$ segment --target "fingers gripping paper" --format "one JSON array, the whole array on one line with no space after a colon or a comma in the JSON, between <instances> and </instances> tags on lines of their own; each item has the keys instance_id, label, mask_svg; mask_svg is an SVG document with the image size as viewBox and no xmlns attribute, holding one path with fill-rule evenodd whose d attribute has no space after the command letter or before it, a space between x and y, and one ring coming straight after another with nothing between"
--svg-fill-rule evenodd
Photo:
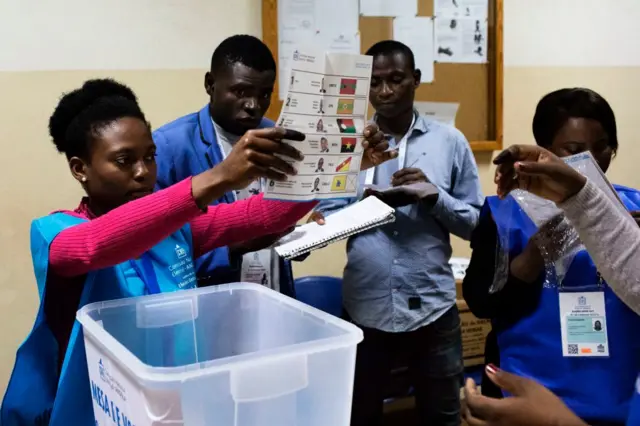
<instances>
[{"instance_id":1,"label":"fingers gripping paper","mask_svg":"<svg viewBox=\"0 0 640 426\"><path fill-rule=\"evenodd\" d=\"M576 230L564 216L562 212L554 203L522 190L514 190L510 195L522 211L530 220L535 228L530 239L540 252L545 264L545 275L543 285L547 287L553 287L561 285L566 273L577 253L584 249ZM512 229L519 227L526 228L528 224L524 224L514 213L511 203L502 203L497 214L502 220L498 227L503 229L499 235L493 284L490 289L491 293L499 291L505 286L509 274L510 254L511 249L514 245ZM617 207L626 213L626 209L612 186L589 152L563 158L566 163L584 175L614 201ZM627 213L629 220L634 220Z\"/></svg>"}]
</instances>

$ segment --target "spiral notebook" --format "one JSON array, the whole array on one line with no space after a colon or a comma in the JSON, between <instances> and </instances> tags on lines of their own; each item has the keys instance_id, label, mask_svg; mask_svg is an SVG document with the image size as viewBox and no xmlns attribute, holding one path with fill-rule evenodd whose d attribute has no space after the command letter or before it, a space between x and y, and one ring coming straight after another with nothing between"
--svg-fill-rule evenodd
<instances>
[{"instance_id":1,"label":"spiral notebook","mask_svg":"<svg viewBox=\"0 0 640 426\"><path fill-rule=\"evenodd\" d=\"M370 229L395 221L395 210L377 198L370 196L327 217L324 225L319 225L314 222L297 227L294 231L281 239L275 249L280 256L286 259L291 259Z\"/></svg>"}]
</instances>

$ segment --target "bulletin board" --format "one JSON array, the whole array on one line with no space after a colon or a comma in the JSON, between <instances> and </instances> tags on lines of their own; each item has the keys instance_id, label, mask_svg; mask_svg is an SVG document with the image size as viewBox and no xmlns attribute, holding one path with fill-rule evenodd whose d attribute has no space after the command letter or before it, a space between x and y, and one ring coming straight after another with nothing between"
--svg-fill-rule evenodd
<instances>
[{"instance_id":1,"label":"bulletin board","mask_svg":"<svg viewBox=\"0 0 640 426\"><path fill-rule=\"evenodd\" d=\"M455 102L460 104L456 119L456 126L469 139L473 152L502 150L503 136L503 0L489 0L488 27L488 63L482 64L436 63L434 69L434 82L421 84L416 93L416 101L445 102ZM360 16L359 25L362 53L371 46L379 41L393 38L393 18ZM278 59L278 0L262 0L263 41L271 50ZM418 0L418 16L433 16L434 0ZM274 121L278 118L283 102L275 95L266 116ZM273 93L278 94L278 86Z\"/></svg>"}]
</instances>

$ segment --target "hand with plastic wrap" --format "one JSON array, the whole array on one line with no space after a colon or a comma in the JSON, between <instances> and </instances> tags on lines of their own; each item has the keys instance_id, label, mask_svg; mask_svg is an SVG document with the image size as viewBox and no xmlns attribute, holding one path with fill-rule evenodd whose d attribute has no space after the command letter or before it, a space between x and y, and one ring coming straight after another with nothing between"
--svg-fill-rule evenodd
<instances>
[{"instance_id":1,"label":"hand with plastic wrap","mask_svg":"<svg viewBox=\"0 0 640 426\"><path fill-rule=\"evenodd\" d=\"M494 180L498 187L497 192L500 197L504 197L514 189L520 189L557 203L561 203L575 195L586 185L586 177L567 165L558 157L546 149L533 145L513 145L498 155L493 161L497 166Z\"/></svg>"}]
</instances>

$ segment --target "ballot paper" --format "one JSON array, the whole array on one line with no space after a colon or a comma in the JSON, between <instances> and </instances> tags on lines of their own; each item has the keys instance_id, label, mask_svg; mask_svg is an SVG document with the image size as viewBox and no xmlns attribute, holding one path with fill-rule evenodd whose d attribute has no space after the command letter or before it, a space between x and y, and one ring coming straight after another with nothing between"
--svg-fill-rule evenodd
<instances>
[{"instance_id":1,"label":"ballot paper","mask_svg":"<svg viewBox=\"0 0 640 426\"><path fill-rule=\"evenodd\" d=\"M264 198L300 201L323 199L356 197L357 193L358 178L363 152L362 143L367 114L372 61L371 56L327 52L316 49L301 49L293 52L287 92L277 126L300 131L307 136L303 142L285 141L303 153L305 157L303 161L292 162L298 173L283 182L269 181L265 191Z\"/></svg>"},{"instance_id":2,"label":"ballot paper","mask_svg":"<svg viewBox=\"0 0 640 426\"><path fill-rule=\"evenodd\" d=\"M488 27L486 18L464 17L459 18L455 17L435 17L435 58L438 63L486 63L488 46L487 41L487 29Z\"/></svg>"},{"instance_id":3,"label":"ballot paper","mask_svg":"<svg viewBox=\"0 0 640 426\"><path fill-rule=\"evenodd\" d=\"M434 15L440 17L444 16L449 17L469 17L486 18L488 15L488 0L435 0L434 5Z\"/></svg>"}]
</instances>

